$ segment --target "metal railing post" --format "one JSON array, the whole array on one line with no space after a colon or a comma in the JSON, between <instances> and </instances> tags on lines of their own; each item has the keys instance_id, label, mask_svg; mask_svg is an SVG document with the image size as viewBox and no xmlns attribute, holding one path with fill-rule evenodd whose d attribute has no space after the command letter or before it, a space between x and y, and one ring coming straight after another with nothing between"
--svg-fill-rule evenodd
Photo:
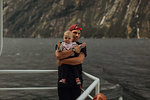
<instances>
[{"instance_id":1,"label":"metal railing post","mask_svg":"<svg viewBox=\"0 0 150 100\"><path fill-rule=\"evenodd\" d=\"M85 72L82 73L87 76L87 77L92 79L95 81L84 91L85 92L81 94L77 99L78 100L85 100L86 97L88 97L92 90L95 89L95 94L98 94L99 92L99 84L100 86L99 82L100 82L99 78L96 77Z\"/></svg>"},{"instance_id":2,"label":"metal railing post","mask_svg":"<svg viewBox=\"0 0 150 100\"><path fill-rule=\"evenodd\" d=\"M100 92L100 79L98 79L98 82L95 88L95 95L99 94Z\"/></svg>"}]
</instances>

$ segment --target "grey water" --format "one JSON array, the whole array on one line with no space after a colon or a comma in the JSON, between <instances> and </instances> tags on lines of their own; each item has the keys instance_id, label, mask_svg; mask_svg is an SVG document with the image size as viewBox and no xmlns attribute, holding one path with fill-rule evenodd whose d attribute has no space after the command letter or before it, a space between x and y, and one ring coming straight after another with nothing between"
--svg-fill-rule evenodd
<instances>
[{"instance_id":1,"label":"grey water","mask_svg":"<svg viewBox=\"0 0 150 100\"><path fill-rule=\"evenodd\" d=\"M87 56L83 63L83 70L112 84L119 84L122 90L121 94L125 100L150 100L150 61L149 63L150 57L150 39L125 39L116 38L112 39L81 39L81 41L87 43ZM28 38L4 38L4 44L2 56L0 56L0 70L42 70L57 69L55 54L55 46L58 41L63 39L54 38L40 39L34 38L36 39ZM56 81L57 83L57 73L39 74L26 74L0 74L0 88L13 87L48 87L48 86L52 87L57 86ZM25 90L17 91L19 90L11 91L0 91L0 100L58 100L57 90ZM114 100L115 94L110 90L106 91L102 89L106 87L102 80L102 85L101 92L105 94L109 100ZM89 84L85 77L84 86L86 88Z\"/></svg>"}]
</instances>

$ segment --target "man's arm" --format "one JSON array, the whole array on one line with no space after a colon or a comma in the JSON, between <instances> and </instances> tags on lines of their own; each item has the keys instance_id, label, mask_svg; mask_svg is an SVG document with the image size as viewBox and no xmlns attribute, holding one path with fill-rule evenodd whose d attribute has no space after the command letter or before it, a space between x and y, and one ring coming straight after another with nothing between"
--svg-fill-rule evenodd
<instances>
[{"instance_id":1,"label":"man's arm","mask_svg":"<svg viewBox=\"0 0 150 100\"><path fill-rule=\"evenodd\" d=\"M75 57L61 60L60 61L60 62L58 63L63 64L76 65L81 64L83 61L85 57L84 53L81 52L78 57Z\"/></svg>"},{"instance_id":2,"label":"man's arm","mask_svg":"<svg viewBox=\"0 0 150 100\"><path fill-rule=\"evenodd\" d=\"M66 50L59 52L57 49L55 52L56 58L60 60L68 57L72 55L73 54L74 54L73 50L71 48L70 50ZM74 48L76 53L80 53L81 47L80 49L79 45L76 45Z\"/></svg>"},{"instance_id":3,"label":"man's arm","mask_svg":"<svg viewBox=\"0 0 150 100\"><path fill-rule=\"evenodd\" d=\"M63 59L68 57L73 54L74 54L73 50L71 48L70 50L66 50L59 52L57 49L55 52L56 58L59 59Z\"/></svg>"}]
</instances>

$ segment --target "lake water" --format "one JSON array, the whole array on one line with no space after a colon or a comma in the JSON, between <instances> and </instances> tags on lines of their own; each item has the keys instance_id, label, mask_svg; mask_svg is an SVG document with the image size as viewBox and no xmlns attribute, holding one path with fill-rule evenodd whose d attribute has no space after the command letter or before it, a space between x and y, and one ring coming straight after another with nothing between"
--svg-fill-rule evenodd
<instances>
[{"instance_id":1,"label":"lake water","mask_svg":"<svg viewBox=\"0 0 150 100\"><path fill-rule=\"evenodd\" d=\"M114 84L114 85L119 84L122 90L122 93L124 100L150 100L150 39L122 39L116 38L118 39L88 39L80 40L87 43L87 52L88 56L85 59L83 63L83 70L102 79L107 81L102 81L102 88L105 88L106 84L103 83L108 82ZM57 41L63 39L56 39L52 38L46 39L42 39L20 38L4 38L4 46L2 56L0 56L0 70L9 69L16 70L14 69L26 70L30 69L36 70L57 69L56 60L54 53L55 51L55 46ZM56 86L57 77L57 73L51 73L47 74L0 74L0 87L33 87L52 86ZM39 91L35 90L27 91L0 91L0 100L58 100L57 94L57 90L41 90ZM109 98L107 99L112 99L114 94L110 91L101 91ZM84 85L86 88L91 81L87 82L85 77Z\"/></svg>"}]
</instances>

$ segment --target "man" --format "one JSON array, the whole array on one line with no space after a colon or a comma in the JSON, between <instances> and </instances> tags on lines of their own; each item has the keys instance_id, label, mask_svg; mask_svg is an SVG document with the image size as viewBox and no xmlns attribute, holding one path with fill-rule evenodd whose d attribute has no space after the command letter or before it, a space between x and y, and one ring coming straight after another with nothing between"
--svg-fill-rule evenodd
<instances>
[{"instance_id":1,"label":"man","mask_svg":"<svg viewBox=\"0 0 150 100\"><path fill-rule=\"evenodd\" d=\"M82 63L87 54L86 53L86 47L82 48L82 49L78 46L77 46L72 49L60 52L57 50L57 46L58 47L60 43L57 43L56 50L55 55L56 53L56 57L58 60L58 67L59 65L58 70L58 92L59 100L74 100L78 98L80 96L81 92L80 86L76 84L75 78L73 72L72 74L73 67L77 67L78 71L77 69L79 76L80 81L81 79L81 83L83 83L82 74ZM76 24L74 25L73 25L68 29L73 32L73 42L75 42L79 45L83 43L78 42L79 38L80 38L81 32L82 29ZM65 84L60 82L61 78L61 72L62 74L61 67L62 64L66 66L67 68L68 66L67 79L66 77L66 82ZM69 56L73 54L74 54L76 55L72 57Z\"/></svg>"}]
</instances>

